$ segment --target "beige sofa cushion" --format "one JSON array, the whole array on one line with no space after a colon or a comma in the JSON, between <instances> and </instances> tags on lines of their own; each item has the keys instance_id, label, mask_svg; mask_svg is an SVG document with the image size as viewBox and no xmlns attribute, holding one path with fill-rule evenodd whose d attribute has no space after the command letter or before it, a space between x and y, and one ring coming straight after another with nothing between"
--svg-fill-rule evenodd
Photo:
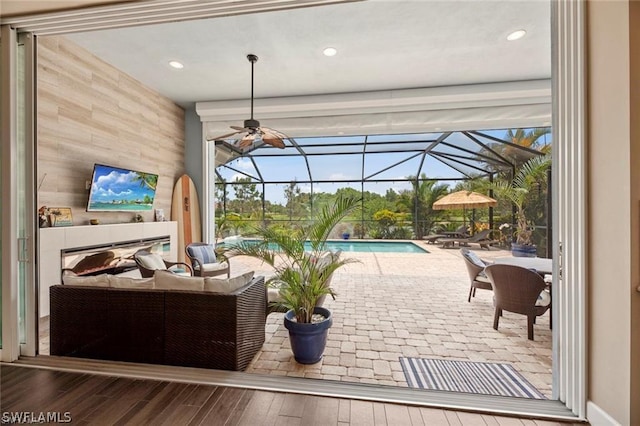
<instances>
[{"instance_id":1,"label":"beige sofa cushion","mask_svg":"<svg viewBox=\"0 0 640 426\"><path fill-rule=\"evenodd\" d=\"M231 293L250 282L254 275L254 271L250 271L246 273L235 277L224 279L213 277L208 277L204 279L204 290L219 293Z\"/></svg>"},{"instance_id":2,"label":"beige sofa cushion","mask_svg":"<svg viewBox=\"0 0 640 426\"><path fill-rule=\"evenodd\" d=\"M109 287L109 274L101 274L94 276L87 276L65 275L62 277L64 285L87 286L104 287Z\"/></svg>"},{"instance_id":3,"label":"beige sofa cushion","mask_svg":"<svg viewBox=\"0 0 640 426\"><path fill-rule=\"evenodd\" d=\"M207 263L202 265L202 269L204 273L210 272L214 272L218 271L225 270L228 268L228 264L225 262L222 262L218 263Z\"/></svg>"},{"instance_id":4,"label":"beige sofa cushion","mask_svg":"<svg viewBox=\"0 0 640 426\"><path fill-rule=\"evenodd\" d=\"M204 278L200 277L191 277L181 276L167 271L159 270L154 271L155 289L176 290L187 290L202 291L204 288Z\"/></svg>"},{"instance_id":5,"label":"beige sofa cushion","mask_svg":"<svg viewBox=\"0 0 640 426\"><path fill-rule=\"evenodd\" d=\"M154 289L154 277L146 278L141 278L143 279L128 277L122 277L114 275L109 275L109 281L110 287L115 288L127 288L150 289Z\"/></svg>"}]
</instances>

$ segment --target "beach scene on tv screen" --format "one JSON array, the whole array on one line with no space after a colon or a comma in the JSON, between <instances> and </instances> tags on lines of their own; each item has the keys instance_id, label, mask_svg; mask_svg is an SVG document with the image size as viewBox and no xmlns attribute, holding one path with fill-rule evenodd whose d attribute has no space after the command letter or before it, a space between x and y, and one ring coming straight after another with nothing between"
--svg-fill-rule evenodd
<instances>
[{"instance_id":1,"label":"beach scene on tv screen","mask_svg":"<svg viewBox=\"0 0 640 426\"><path fill-rule=\"evenodd\" d=\"M87 211L143 211L152 210L157 183L158 175L100 165L96 165L94 171Z\"/></svg>"}]
</instances>

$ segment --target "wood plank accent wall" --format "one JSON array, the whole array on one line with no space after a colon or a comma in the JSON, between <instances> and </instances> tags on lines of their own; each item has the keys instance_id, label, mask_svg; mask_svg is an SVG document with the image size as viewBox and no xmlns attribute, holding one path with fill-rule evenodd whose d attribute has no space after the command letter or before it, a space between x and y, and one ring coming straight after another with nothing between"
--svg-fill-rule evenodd
<instances>
[{"instance_id":1,"label":"wood plank accent wall","mask_svg":"<svg viewBox=\"0 0 640 426\"><path fill-rule=\"evenodd\" d=\"M164 208L166 218L170 216L173 183L184 173L184 109L65 38L48 36L38 38L37 103L37 164L38 206L72 207L74 225L86 225L90 218L97 218L102 223L116 223L131 222L135 212L86 212L89 191L85 188L85 181L91 180L94 163L132 169L159 175L154 208ZM153 212L142 212L145 221L153 221Z\"/></svg>"}]
</instances>

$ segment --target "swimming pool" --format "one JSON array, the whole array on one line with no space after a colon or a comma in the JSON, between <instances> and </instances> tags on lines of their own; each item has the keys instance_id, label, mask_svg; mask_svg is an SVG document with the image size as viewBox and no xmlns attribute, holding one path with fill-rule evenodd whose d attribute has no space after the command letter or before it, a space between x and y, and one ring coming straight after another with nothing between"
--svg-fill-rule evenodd
<instances>
[{"instance_id":1,"label":"swimming pool","mask_svg":"<svg viewBox=\"0 0 640 426\"><path fill-rule=\"evenodd\" d=\"M389 241L367 241L345 240L335 240L327 242L327 248L333 251L337 250L341 250L345 252L365 252L388 253L428 253L428 251L411 242ZM311 248L309 244L305 244L305 249L310 250ZM243 241L251 241L253 240L246 239Z\"/></svg>"},{"instance_id":2,"label":"swimming pool","mask_svg":"<svg viewBox=\"0 0 640 426\"><path fill-rule=\"evenodd\" d=\"M428 253L428 251L411 242L387 241L361 241L346 240L342 241L327 241L327 248L334 251L340 249L345 252L366 252L389 253Z\"/></svg>"}]
</instances>

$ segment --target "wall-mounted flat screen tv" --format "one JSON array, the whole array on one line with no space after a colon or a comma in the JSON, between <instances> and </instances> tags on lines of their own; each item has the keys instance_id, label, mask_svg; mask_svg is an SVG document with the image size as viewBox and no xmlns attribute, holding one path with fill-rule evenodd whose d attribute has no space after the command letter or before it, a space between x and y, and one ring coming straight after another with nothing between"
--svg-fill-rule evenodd
<instances>
[{"instance_id":1,"label":"wall-mounted flat screen tv","mask_svg":"<svg viewBox=\"0 0 640 426\"><path fill-rule=\"evenodd\" d=\"M155 197L158 175L99 164L94 165L87 210L88 211L152 211Z\"/></svg>"}]
</instances>

